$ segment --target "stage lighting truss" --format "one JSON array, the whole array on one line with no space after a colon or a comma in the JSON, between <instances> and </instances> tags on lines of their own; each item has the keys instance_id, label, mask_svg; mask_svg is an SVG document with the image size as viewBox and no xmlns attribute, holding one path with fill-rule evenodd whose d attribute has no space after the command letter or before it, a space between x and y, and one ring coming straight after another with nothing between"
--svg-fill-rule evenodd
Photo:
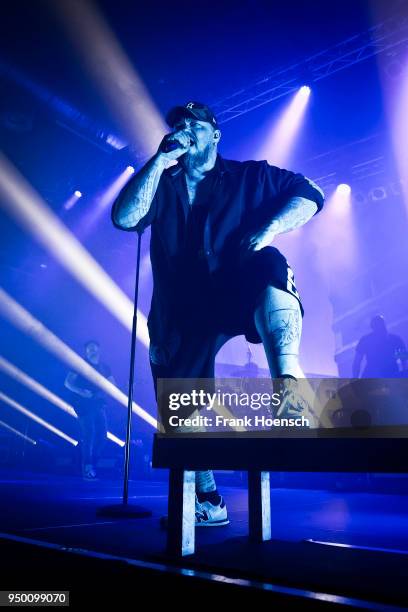
<instances>
[{"instance_id":1,"label":"stage lighting truss","mask_svg":"<svg viewBox=\"0 0 408 612\"><path fill-rule=\"evenodd\" d=\"M107 130L80 110L42 85L34 81L18 68L4 61L0 61L0 78L9 79L41 101L58 116L57 123L64 128L89 141L103 150L109 152L123 149L127 143L119 136ZM17 118L17 112L6 114L4 112L0 120L3 125L15 131L23 131L23 123L25 127L24 131L28 130L28 122L33 120L29 116Z\"/></svg>"},{"instance_id":2,"label":"stage lighting truss","mask_svg":"<svg viewBox=\"0 0 408 612\"><path fill-rule=\"evenodd\" d=\"M303 171L317 183L323 190L327 194L331 193L339 183L348 182L353 186L353 201L360 204L364 201L372 201L368 194L369 190L378 185L387 185L387 190L391 196L399 196L406 191L403 182L399 179L391 146L390 147L387 132L378 132L362 139L358 139L307 159L303 164Z\"/></svg>"},{"instance_id":3,"label":"stage lighting truss","mask_svg":"<svg viewBox=\"0 0 408 612\"><path fill-rule=\"evenodd\" d=\"M389 19L324 50L288 67L275 70L253 84L211 105L220 124L227 122L281 97L289 94L295 91L304 84L305 76L308 83L316 82L378 54L408 45L408 16L403 14L396 14Z\"/></svg>"}]
</instances>

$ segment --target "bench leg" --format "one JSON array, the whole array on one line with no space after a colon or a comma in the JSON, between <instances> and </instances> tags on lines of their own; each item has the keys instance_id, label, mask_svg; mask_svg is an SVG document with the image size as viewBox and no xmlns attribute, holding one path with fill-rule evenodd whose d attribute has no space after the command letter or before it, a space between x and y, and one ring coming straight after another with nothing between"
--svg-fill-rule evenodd
<instances>
[{"instance_id":1,"label":"bench leg","mask_svg":"<svg viewBox=\"0 0 408 612\"><path fill-rule=\"evenodd\" d=\"M185 471L178 469L171 469L169 477L168 518L167 550L170 555L177 556L182 556L194 554L195 548L195 471Z\"/></svg>"},{"instance_id":2,"label":"bench leg","mask_svg":"<svg viewBox=\"0 0 408 612\"><path fill-rule=\"evenodd\" d=\"M267 541L271 539L271 526L270 503L270 473L252 470L248 472L248 503L249 525L249 534L250 540L257 542Z\"/></svg>"}]
</instances>

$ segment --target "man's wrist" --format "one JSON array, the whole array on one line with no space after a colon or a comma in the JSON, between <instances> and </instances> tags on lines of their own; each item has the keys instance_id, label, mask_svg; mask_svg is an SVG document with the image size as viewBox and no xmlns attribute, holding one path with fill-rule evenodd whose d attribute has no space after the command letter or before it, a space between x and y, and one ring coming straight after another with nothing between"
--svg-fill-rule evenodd
<instances>
[{"instance_id":1,"label":"man's wrist","mask_svg":"<svg viewBox=\"0 0 408 612\"><path fill-rule=\"evenodd\" d=\"M158 151L153 158L152 157L154 166L158 168L159 170L163 170L169 167L173 162L166 157L166 154L161 151Z\"/></svg>"}]
</instances>

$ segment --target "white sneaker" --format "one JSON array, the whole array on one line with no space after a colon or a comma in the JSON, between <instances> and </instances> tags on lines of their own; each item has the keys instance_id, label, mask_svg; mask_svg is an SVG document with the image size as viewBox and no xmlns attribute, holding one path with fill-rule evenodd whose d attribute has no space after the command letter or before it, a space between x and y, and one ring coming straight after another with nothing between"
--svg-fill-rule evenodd
<instances>
[{"instance_id":1,"label":"white sneaker","mask_svg":"<svg viewBox=\"0 0 408 612\"><path fill-rule=\"evenodd\" d=\"M221 526L229 524L226 505L224 500L221 496L221 500L218 505L214 505L208 501L200 503L196 496L195 509L195 527L212 527Z\"/></svg>"}]
</instances>

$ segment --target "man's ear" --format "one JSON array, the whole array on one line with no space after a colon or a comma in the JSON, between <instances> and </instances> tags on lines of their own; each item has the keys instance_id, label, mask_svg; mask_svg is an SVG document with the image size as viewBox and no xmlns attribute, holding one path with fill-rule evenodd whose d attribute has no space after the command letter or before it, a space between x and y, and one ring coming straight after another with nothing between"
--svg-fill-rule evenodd
<instances>
[{"instance_id":1,"label":"man's ear","mask_svg":"<svg viewBox=\"0 0 408 612\"><path fill-rule=\"evenodd\" d=\"M217 143L220 140L221 136L221 131L217 129L217 130L214 131L214 139Z\"/></svg>"}]
</instances>

